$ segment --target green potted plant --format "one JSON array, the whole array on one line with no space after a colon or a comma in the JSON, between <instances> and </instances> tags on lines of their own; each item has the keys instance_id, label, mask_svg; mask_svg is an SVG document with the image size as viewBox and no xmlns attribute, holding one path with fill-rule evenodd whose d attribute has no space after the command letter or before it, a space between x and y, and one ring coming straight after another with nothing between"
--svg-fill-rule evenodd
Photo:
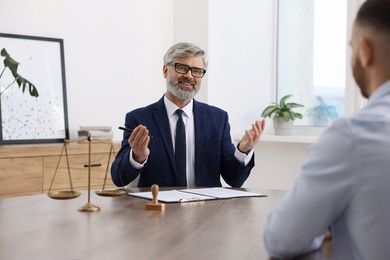
<instances>
[{"instance_id":1,"label":"green potted plant","mask_svg":"<svg viewBox=\"0 0 390 260\"><path fill-rule=\"evenodd\" d=\"M274 102L263 110L261 116L265 118L268 117L272 118L273 120L275 132L276 135L287 135L291 134L292 127L293 125L293 121L298 118L302 120L302 114L294 111L294 108L305 107L301 104L297 103L286 103L286 100L293 96L291 95L286 95L280 99L279 103Z\"/></svg>"},{"instance_id":2,"label":"green potted plant","mask_svg":"<svg viewBox=\"0 0 390 260\"><path fill-rule=\"evenodd\" d=\"M40 95L39 94L34 84L20 75L17 70L18 70L18 67L19 63L12 58L8 53L5 48L3 48L0 53L2 57L4 57L3 63L4 67L0 74L0 79L2 78L7 68L10 70L13 79L11 83L7 85L4 89L2 87L0 90L0 96L10 87L15 83L17 83L19 87L20 88L21 88L23 93L25 92L26 88L28 88L29 94L34 97L38 97Z\"/></svg>"},{"instance_id":3,"label":"green potted plant","mask_svg":"<svg viewBox=\"0 0 390 260\"><path fill-rule=\"evenodd\" d=\"M318 105L309 109L308 110L308 114L313 120L313 125L316 126L328 126L331 120L337 117L338 115L337 111L335 106L327 104L323 99L321 96L316 96L317 102L318 100Z\"/></svg>"}]
</instances>

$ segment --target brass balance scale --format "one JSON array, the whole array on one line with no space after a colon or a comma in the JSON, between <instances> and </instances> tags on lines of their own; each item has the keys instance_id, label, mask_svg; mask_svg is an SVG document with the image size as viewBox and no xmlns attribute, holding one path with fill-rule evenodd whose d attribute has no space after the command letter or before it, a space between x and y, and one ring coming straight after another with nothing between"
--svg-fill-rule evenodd
<instances>
[{"instance_id":1,"label":"brass balance scale","mask_svg":"<svg viewBox=\"0 0 390 260\"><path fill-rule=\"evenodd\" d=\"M70 140L65 138L64 143L61 151L54 175L47 195L53 199L65 200L63 199L73 199L79 197L81 193L73 189L72 179L70 171L69 158L68 159L67 145L72 142L79 142L88 141L88 199L87 203L78 209L78 211L83 212L96 212L101 211L99 207L91 203L90 199L91 183L91 145L92 141L97 142L103 143L110 144L110 151L103 185L101 190L94 192L100 196L112 197L121 196L126 193L124 187L120 189L110 190L105 189L107 177L110 165L111 156L115 153L113 144L111 141L107 141L100 139L93 139L90 135L86 138L79 138ZM64 150L65 152L70 188L70 190L52 191L52 188L60 163Z\"/></svg>"}]
</instances>

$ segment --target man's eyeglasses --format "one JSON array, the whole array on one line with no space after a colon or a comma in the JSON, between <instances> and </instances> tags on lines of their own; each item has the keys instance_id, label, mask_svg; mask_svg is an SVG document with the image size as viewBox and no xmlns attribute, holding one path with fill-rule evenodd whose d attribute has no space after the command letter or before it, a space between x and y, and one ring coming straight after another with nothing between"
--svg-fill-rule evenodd
<instances>
[{"instance_id":1,"label":"man's eyeglasses","mask_svg":"<svg viewBox=\"0 0 390 260\"><path fill-rule=\"evenodd\" d=\"M180 74L186 74L189 70L191 71L191 75L196 78L201 78L205 75L206 71L205 69L195 67L191 67L187 65L179 63L175 63L173 64L174 65L170 64L175 67L175 71Z\"/></svg>"}]
</instances>

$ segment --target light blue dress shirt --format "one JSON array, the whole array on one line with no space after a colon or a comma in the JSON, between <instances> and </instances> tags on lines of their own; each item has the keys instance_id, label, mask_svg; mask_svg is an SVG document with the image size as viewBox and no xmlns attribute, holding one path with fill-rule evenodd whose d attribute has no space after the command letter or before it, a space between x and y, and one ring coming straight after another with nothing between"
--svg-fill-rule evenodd
<instances>
[{"instance_id":1,"label":"light blue dress shirt","mask_svg":"<svg viewBox=\"0 0 390 260\"><path fill-rule=\"evenodd\" d=\"M279 258L290 258L316 249L321 245L325 231L330 225L332 232L332 242L335 259L390 259L390 81L387 81L370 96L367 106L356 113L353 117L337 119L322 135L316 143L310 147L301 173L294 186L269 216L264 231L264 237L265 245L270 255Z\"/></svg>"}]
</instances>

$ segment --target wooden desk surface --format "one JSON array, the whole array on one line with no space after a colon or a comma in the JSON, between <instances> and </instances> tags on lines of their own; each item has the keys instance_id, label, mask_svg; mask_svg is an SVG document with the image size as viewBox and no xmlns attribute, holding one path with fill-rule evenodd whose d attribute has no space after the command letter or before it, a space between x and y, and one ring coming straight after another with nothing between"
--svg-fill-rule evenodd
<instances>
[{"instance_id":1,"label":"wooden desk surface","mask_svg":"<svg viewBox=\"0 0 390 260\"><path fill-rule=\"evenodd\" d=\"M269 212L284 195L286 191L270 190L249 190L265 194L269 197L243 198L211 201L167 204L164 212L143 210L146 200L125 195L118 197L99 197L91 190L91 203L102 208L100 212L92 213L78 212L78 208L87 203L87 192L83 192L80 197L70 200L54 200L45 195L37 195L6 199L0 199L0 259L149 259L154 260L171 259L183 259L187 260L198 259L269 259L262 239L264 223ZM332 259L330 244L325 244L321 250L300 259ZM140 191L136 187L131 191Z\"/></svg>"}]
</instances>

